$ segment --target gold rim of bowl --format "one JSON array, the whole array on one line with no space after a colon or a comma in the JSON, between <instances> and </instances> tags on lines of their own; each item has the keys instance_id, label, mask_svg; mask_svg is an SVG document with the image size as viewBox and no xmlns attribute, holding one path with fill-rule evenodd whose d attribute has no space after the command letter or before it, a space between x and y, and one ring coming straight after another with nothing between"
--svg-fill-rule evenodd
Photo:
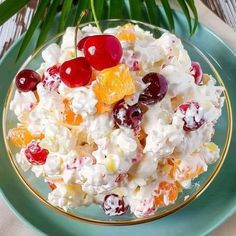
<instances>
[{"instance_id":1,"label":"gold rim of bowl","mask_svg":"<svg viewBox=\"0 0 236 236\"><path fill-rule=\"evenodd\" d=\"M223 148L221 152L221 156L212 173L196 191L190 196L179 204L170 209L166 211L161 212L145 218L136 218L129 220L118 220L120 221L112 220L103 220L95 219L77 215L71 212L66 212L62 209L51 204L36 190L29 184L26 178L22 175L18 165L15 160L12 153L8 143L6 127L6 121L7 113L9 109L10 99L14 90L14 79L11 84L6 97L4 104L2 124L3 130L4 141L8 156L12 165L18 176L23 183L32 194L44 204L51 209L62 215L66 216L72 219L77 220L84 222L97 224L102 225L114 225L118 226L125 225L132 225L144 223L152 221L166 216L171 214L184 207L201 195L208 187L212 182L220 170L226 157L230 144L232 135L233 123L233 118L231 104L229 96L222 79L219 74L215 68L204 54L195 46L189 42L184 39L180 37L180 39L193 48L194 48L198 55L200 55L207 63L210 67L214 74L214 76L220 85L224 87L224 91L223 91L225 98L227 113L228 123L226 140ZM154 26L150 24L132 20L124 20L112 19L110 20L100 21L100 23L104 22L111 23L125 23L130 22L136 24L145 26L151 29L159 30L161 32L166 32L167 30ZM64 34L65 32L58 34L38 49L30 56L28 58L19 70L23 69L30 61L34 59L37 54L45 47ZM94 24L94 22L89 22L81 25L80 24L80 28L85 26L89 24Z\"/></svg>"}]
</instances>

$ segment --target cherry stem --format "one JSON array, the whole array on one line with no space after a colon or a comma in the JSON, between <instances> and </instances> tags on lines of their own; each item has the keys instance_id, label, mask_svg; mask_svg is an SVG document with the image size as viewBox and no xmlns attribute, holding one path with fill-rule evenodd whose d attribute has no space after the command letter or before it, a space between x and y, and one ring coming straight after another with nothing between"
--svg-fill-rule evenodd
<instances>
[{"instance_id":1,"label":"cherry stem","mask_svg":"<svg viewBox=\"0 0 236 236\"><path fill-rule=\"evenodd\" d=\"M95 23L97 27L101 34L101 29L99 24L98 21L96 14L94 3L94 0L90 0L90 3L93 16Z\"/></svg>"},{"instance_id":2,"label":"cherry stem","mask_svg":"<svg viewBox=\"0 0 236 236\"><path fill-rule=\"evenodd\" d=\"M75 55L77 58L77 46L78 34L77 36L79 27L81 21L84 16L88 15L89 11L86 9L82 11L76 25L75 32L74 42L75 48Z\"/></svg>"}]
</instances>

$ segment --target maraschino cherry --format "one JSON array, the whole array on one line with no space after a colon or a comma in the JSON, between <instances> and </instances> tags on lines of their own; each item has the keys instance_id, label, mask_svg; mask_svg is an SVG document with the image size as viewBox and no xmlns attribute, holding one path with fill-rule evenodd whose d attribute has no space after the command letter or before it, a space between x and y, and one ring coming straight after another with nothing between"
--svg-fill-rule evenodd
<instances>
[{"instance_id":1,"label":"maraschino cherry","mask_svg":"<svg viewBox=\"0 0 236 236\"><path fill-rule=\"evenodd\" d=\"M111 216L118 215L123 215L128 210L129 206L125 203L124 198L119 196L116 194L109 194L105 196L104 201L102 206L104 211L106 214Z\"/></svg>"},{"instance_id":2,"label":"maraschino cherry","mask_svg":"<svg viewBox=\"0 0 236 236\"><path fill-rule=\"evenodd\" d=\"M55 65L47 69L45 73L43 74L42 79L43 86L47 89L51 91L58 91L58 88L61 82L60 73L59 75L60 67L61 66Z\"/></svg>"},{"instance_id":3,"label":"maraschino cherry","mask_svg":"<svg viewBox=\"0 0 236 236\"><path fill-rule=\"evenodd\" d=\"M33 165L41 165L45 164L47 158L48 152L47 150L40 147L38 142L36 141L32 141L27 147L25 151L25 155L28 161Z\"/></svg>"},{"instance_id":4,"label":"maraschino cherry","mask_svg":"<svg viewBox=\"0 0 236 236\"><path fill-rule=\"evenodd\" d=\"M115 122L118 126L122 126L124 127L131 128L136 133L140 130L140 126L142 118L142 112L139 106L139 104L129 105L124 102L124 100L122 100L116 104L113 109L113 118Z\"/></svg>"},{"instance_id":5,"label":"maraschino cherry","mask_svg":"<svg viewBox=\"0 0 236 236\"><path fill-rule=\"evenodd\" d=\"M84 86L88 84L90 80L92 72L91 66L89 64L85 58L86 57L78 57L67 61L66 61L61 65L60 70L60 75L61 79L67 86L72 88L77 87Z\"/></svg>"},{"instance_id":6,"label":"maraschino cherry","mask_svg":"<svg viewBox=\"0 0 236 236\"><path fill-rule=\"evenodd\" d=\"M195 84L197 84L197 85L201 83L203 75L203 74L200 64L197 62L192 61L191 65L190 72L193 76L194 78Z\"/></svg>"},{"instance_id":7,"label":"maraschino cherry","mask_svg":"<svg viewBox=\"0 0 236 236\"><path fill-rule=\"evenodd\" d=\"M198 129L205 123L205 119L199 114L200 106L198 102L191 101L191 102L184 103L180 105L177 109L178 112L178 110L183 114L183 118L184 124L183 129L186 131L193 131Z\"/></svg>"},{"instance_id":8,"label":"maraschino cherry","mask_svg":"<svg viewBox=\"0 0 236 236\"><path fill-rule=\"evenodd\" d=\"M40 75L36 72L32 70L28 69L25 69L21 71L16 75L15 82L15 84L18 90L18 91L23 92L27 92L36 90L36 87L37 85L40 81Z\"/></svg>"},{"instance_id":9,"label":"maraschino cherry","mask_svg":"<svg viewBox=\"0 0 236 236\"><path fill-rule=\"evenodd\" d=\"M111 35L94 35L96 36L91 36L86 39L83 45L84 54L87 60L90 64L93 67L97 70L103 70L103 69L112 67L116 66L119 62L121 58L122 54L122 48L120 42L115 36ZM83 43L83 42L79 43L79 45Z\"/></svg>"},{"instance_id":10,"label":"maraschino cherry","mask_svg":"<svg viewBox=\"0 0 236 236\"><path fill-rule=\"evenodd\" d=\"M77 45L78 50L83 50L84 45L85 41L91 36L86 36L80 40Z\"/></svg>"},{"instance_id":11,"label":"maraschino cherry","mask_svg":"<svg viewBox=\"0 0 236 236\"><path fill-rule=\"evenodd\" d=\"M143 103L148 105L156 103L162 100L165 96L167 92L168 86L168 84L166 78L162 75L158 73L154 72L153 72L146 74L142 79L145 84L148 84L148 86L139 97L139 101Z\"/></svg>"}]
</instances>

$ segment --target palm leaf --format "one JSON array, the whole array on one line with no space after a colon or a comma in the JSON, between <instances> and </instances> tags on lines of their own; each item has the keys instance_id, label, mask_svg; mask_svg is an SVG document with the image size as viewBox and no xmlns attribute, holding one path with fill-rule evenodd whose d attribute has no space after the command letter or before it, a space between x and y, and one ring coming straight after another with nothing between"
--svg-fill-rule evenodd
<instances>
[{"instance_id":1,"label":"palm leaf","mask_svg":"<svg viewBox=\"0 0 236 236\"><path fill-rule=\"evenodd\" d=\"M138 20L142 20L142 16L141 12L142 8L142 0L129 0L129 9L130 14L129 14L131 19Z\"/></svg>"},{"instance_id":2,"label":"palm leaf","mask_svg":"<svg viewBox=\"0 0 236 236\"><path fill-rule=\"evenodd\" d=\"M106 0L98 0L100 1L95 0L94 5L97 18L99 21L102 17L102 15L104 8L104 4L105 6L104 1Z\"/></svg>"},{"instance_id":3,"label":"palm leaf","mask_svg":"<svg viewBox=\"0 0 236 236\"><path fill-rule=\"evenodd\" d=\"M174 29L174 22L173 15L173 11L170 6L168 0L161 0L161 2L163 6L165 12L168 20L168 26L171 31Z\"/></svg>"},{"instance_id":4,"label":"palm leaf","mask_svg":"<svg viewBox=\"0 0 236 236\"><path fill-rule=\"evenodd\" d=\"M101 18L101 20L109 19L109 15L108 17L109 11L109 4L108 0L105 0L104 2Z\"/></svg>"},{"instance_id":5,"label":"palm leaf","mask_svg":"<svg viewBox=\"0 0 236 236\"><path fill-rule=\"evenodd\" d=\"M109 11L108 18L113 19L111 18L116 19L122 18L123 2L124 1L118 0L111 0L109 6Z\"/></svg>"},{"instance_id":6,"label":"palm leaf","mask_svg":"<svg viewBox=\"0 0 236 236\"><path fill-rule=\"evenodd\" d=\"M39 0L38 6L29 28L24 37L18 56L22 55L33 35L37 27L40 25L39 32L40 30L36 46L40 46L45 41L54 21L57 11L61 12L58 17L59 21L58 32L63 31L68 24L77 25L77 23L83 10L87 9L89 13L81 19L81 23L91 21L92 17L97 21L104 19L119 18L117 19L128 18L148 22L157 26L164 25L166 21L170 30L174 30L174 13L170 5L168 0L160 0L162 7L156 5L156 0ZM194 33L198 24L198 17L196 8L194 4L194 0L176 0L182 9L188 24L190 34ZM0 6L0 25L4 22L18 11L30 1L28 0L5 0ZM190 10L193 14L194 18L194 24L192 25L190 14ZM73 19L69 21L72 12L75 12Z\"/></svg>"},{"instance_id":7,"label":"palm leaf","mask_svg":"<svg viewBox=\"0 0 236 236\"><path fill-rule=\"evenodd\" d=\"M73 0L65 0L63 4L62 11L60 19L59 27L58 31L61 32L63 31L66 25L66 23L68 19L70 11L72 6Z\"/></svg>"},{"instance_id":8,"label":"palm leaf","mask_svg":"<svg viewBox=\"0 0 236 236\"><path fill-rule=\"evenodd\" d=\"M36 12L32 20L28 30L27 31L25 35L19 51L17 57L18 60L19 58L22 54L26 48L33 35L35 30L39 24L41 19L42 19L43 14L47 7L47 4L48 6L50 0L43 0L45 1L40 1Z\"/></svg>"},{"instance_id":9,"label":"palm leaf","mask_svg":"<svg viewBox=\"0 0 236 236\"><path fill-rule=\"evenodd\" d=\"M196 31L198 23L198 16L196 8L194 2L194 0L186 0L186 2L192 11L192 12L194 16L194 25L192 30L192 34Z\"/></svg>"},{"instance_id":10,"label":"palm leaf","mask_svg":"<svg viewBox=\"0 0 236 236\"><path fill-rule=\"evenodd\" d=\"M58 5L59 5L61 0L54 0L48 9L48 13L43 21L41 25L41 31L39 37L37 41L36 48L37 48L45 42L47 35L49 31L53 24L53 21L56 15L57 11L56 12Z\"/></svg>"},{"instance_id":11,"label":"palm leaf","mask_svg":"<svg viewBox=\"0 0 236 236\"><path fill-rule=\"evenodd\" d=\"M90 1L88 0L80 0L79 3L80 4L77 4L75 17L73 23L73 25L77 25L77 23L83 10L87 9L89 11L91 7L90 6ZM83 20L82 18L81 23L86 22L86 18L87 18L87 22L88 20L89 22L88 17L83 17ZM91 15L90 13L89 16Z\"/></svg>"},{"instance_id":12,"label":"palm leaf","mask_svg":"<svg viewBox=\"0 0 236 236\"><path fill-rule=\"evenodd\" d=\"M146 4L147 11L149 18L150 23L156 25L160 25L160 14L159 16L155 0L145 0L145 6Z\"/></svg>"},{"instance_id":13,"label":"palm leaf","mask_svg":"<svg viewBox=\"0 0 236 236\"><path fill-rule=\"evenodd\" d=\"M189 27L189 31L191 35L192 32L192 28L191 19L188 8L184 0L177 0L182 9L184 14L187 19L187 20Z\"/></svg>"},{"instance_id":14,"label":"palm leaf","mask_svg":"<svg viewBox=\"0 0 236 236\"><path fill-rule=\"evenodd\" d=\"M30 1L28 0L7 0L0 4L0 25L1 25L5 22L22 8Z\"/></svg>"}]
</instances>

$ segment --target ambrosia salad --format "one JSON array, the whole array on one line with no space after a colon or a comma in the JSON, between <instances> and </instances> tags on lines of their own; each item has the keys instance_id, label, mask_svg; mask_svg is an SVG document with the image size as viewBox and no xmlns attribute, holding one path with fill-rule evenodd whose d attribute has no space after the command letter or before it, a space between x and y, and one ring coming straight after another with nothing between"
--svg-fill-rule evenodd
<instances>
[{"instance_id":1,"label":"ambrosia salad","mask_svg":"<svg viewBox=\"0 0 236 236\"><path fill-rule=\"evenodd\" d=\"M16 156L16 160L24 171L30 171L49 184L48 201L53 205L67 210L96 203L101 206L106 214L113 216L122 215L128 211L140 218L154 214L157 209L175 203L180 192L187 188L191 188L191 181L207 170L209 164L213 163L220 157L220 149L210 140L214 134L214 127L221 114L224 99L221 95L224 88L215 85L217 81L210 75L204 74L198 62L191 61L179 38L168 32L156 39L150 32L142 30L139 26L129 23L125 25L107 29L101 34L97 28L89 25L78 31L78 45L75 53L75 28L69 27L64 34L61 45L53 43L43 50L42 57L44 61L36 72L27 68L19 72L15 77L16 91L9 107L15 114L19 122L16 127L9 131L8 138L20 148Z\"/></svg>"}]
</instances>

